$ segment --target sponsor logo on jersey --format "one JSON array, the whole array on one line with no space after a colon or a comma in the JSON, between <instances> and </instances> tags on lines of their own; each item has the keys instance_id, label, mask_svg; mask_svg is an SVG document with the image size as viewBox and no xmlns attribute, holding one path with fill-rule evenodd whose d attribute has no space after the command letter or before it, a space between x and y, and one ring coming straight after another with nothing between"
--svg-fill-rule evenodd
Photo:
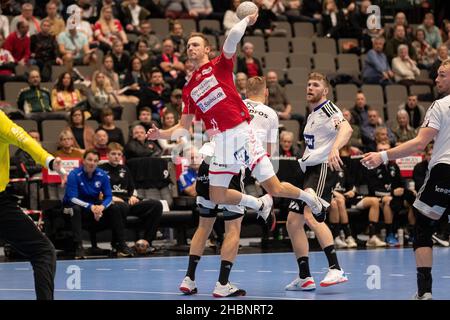
<instances>
[{"instance_id":1,"label":"sponsor logo on jersey","mask_svg":"<svg viewBox=\"0 0 450 320\"><path fill-rule=\"evenodd\" d=\"M450 194L450 189L442 188L441 188L437 186L435 186L435 191L439 193L442 193L448 195Z\"/></svg>"},{"instance_id":2,"label":"sponsor logo on jersey","mask_svg":"<svg viewBox=\"0 0 450 320\"><path fill-rule=\"evenodd\" d=\"M267 119L269 117L268 114L264 113L263 111L259 111L254 109L250 109L250 107L248 110L251 116L254 117L256 115L258 115Z\"/></svg>"},{"instance_id":3,"label":"sponsor logo on jersey","mask_svg":"<svg viewBox=\"0 0 450 320\"><path fill-rule=\"evenodd\" d=\"M197 104L203 113L205 113L208 111L218 103L226 98L226 95L222 88L219 87L211 92L210 94L199 102Z\"/></svg>"},{"instance_id":4,"label":"sponsor logo on jersey","mask_svg":"<svg viewBox=\"0 0 450 320\"><path fill-rule=\"evenodd\" d=\"M196 102L209 91L209 90L218 85L218 81L214 75L211 76L206 78L202 80L202 82L194 88L192 89L191 94L192 99Z\"/></svg>"},{"instance_id":5,"label":"sponsor logo on jersey","mask_svg":"<svg viewBox=\"0 0 450 320\"><path fill-rule=\"evenodd\" d=\"M312 135L304 134L304 138L307 145L309 149L314 149L315 140L314 135Z\"/></svg>"},{"instance_id":6,"label":"sponsor logo on jersey","mask_svg":"<svg viewBox=\"0 0 450 320\"><path fill-rule=\"evenodd\" d=\"M234 153L234 155L235 159L239 161L247 166L249 165L250 159L250 158L247 151L244 146L243 146Z\"/></svg>"},{"instance_id":7,"label":"sponsor logo on jersey","mask_svg":"<svg viewBox=\"0 0 450 320\"><path fill-rule=\"evenodd\" d=\"M95 183L95 187L98 188L102 187L101 186L101 182L100 181L96 181Z\"/></svg>"}]
</instances>

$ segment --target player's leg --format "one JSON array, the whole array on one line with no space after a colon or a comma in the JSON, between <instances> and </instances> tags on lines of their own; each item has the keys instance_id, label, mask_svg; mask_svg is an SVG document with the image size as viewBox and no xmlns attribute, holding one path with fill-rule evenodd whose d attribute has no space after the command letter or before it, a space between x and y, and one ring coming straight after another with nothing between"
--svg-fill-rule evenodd
<instances>
[{"instance_id":1,"label":"player's leg","mask_svg":"<svg viewBox=\"0 0 450 320\"><path fill-rule=\"evenodd\" d=\"M225 227L225 235L221 250L221 263L219 277L212 295L218 297L223 297L242 296L246 294L246 291L239 288L229 282L229 276L238 252L242 220L243 218L244 209L234 206L236 210L228 206L224 211Z\"/></svg>"},{"instance_id":2,"label":"player's leg","mask_svg":"<svg viewBox=\"0 0 450 320\"><path fill-rule=\"evenodd\" d=\"M310 273L308 256L309 248L309 244L304 227L305 221L302 212L303 203L299 201L292 201L289 207L291 211L289 212L286 225L298 266L299 276L286 286L285 289L291 291L308 291L313 290L316 288L314 280Z\"/></svg>"},{"instance_id":3,"label":"player's leg","mask_svg":"<svg viewBox=\"0 0 450 320\"><path fill-rule=\"evenodd\" d=\"M343 231L344 231L345 239L345 243L346 243L348 248L353 248L357 247L357 245L355 239L353 238L351 228L349 222L348 214L346 206L346 199L343 194L339 193L336 193L336 200L338 208L340 225L341 225Z\"/></svg>"},{"instance_id":4,"label":"player's leg","mask_svg":"<svg viewBox=\"0 0 450 320\"><path fill-rule=\"evenodd\" d=\"M395 237L393 227L393 223L394 213L391 205L393 200L393 196L383 196L381 202L382 200L382 208L385 227L387 236L386 237L386 243L390 246L396 246L398 245L398 241Z\"/></svg>"},{"instance_id":5,"label":"player's leg","mask_svg":"<svg viewBox=\"0 0 450 320\"><path fill-rule=\"evenodd\" d=\"M330 203L329 214L329 225L334 239L334 243L336 247L336 248L340 249L341 248L347 248L347 243L346 245L345 241L340 238L340 214L337 202L336 197L333 197Z\"/></svg>"},{"instance_id":6,"label":"player's leg","mask_svg":"<svg viewBox=\"0 0 450 320\"><path fill-rule=\"evenodd\" d=\"M217 215L216 204L201 197L197 197L197 202L199 209L199 224L191 241L188 266L186 274L179 288L184 294L194 294L198 292L195 280L195 274L197 266L203 254L206 242L213 228Z\"/></svg>"},{"instance_id":7,"label":"player's leg","mask_svg":"<svg viewBox=\"0 0 450 320\"><path fill-rule=\"evenodd\" d=\"M0 206L2 209L0 213L0 236L26 257L30 261L33 268L36 297L39 300L52 300L54 296L54 280L56 269L56 255L54 246L46 236L39 230L31 219L19 209L15 200L3 192L0 195Z\"/></svg>"}]
</instances>

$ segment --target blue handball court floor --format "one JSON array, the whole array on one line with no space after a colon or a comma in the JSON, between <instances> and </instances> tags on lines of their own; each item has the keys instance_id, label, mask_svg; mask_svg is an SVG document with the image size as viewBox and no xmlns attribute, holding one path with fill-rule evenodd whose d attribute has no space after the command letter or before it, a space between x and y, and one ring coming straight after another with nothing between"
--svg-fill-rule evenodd
<instances>
[{"instance_id":1,"label":"blue handball court floor","mask_svg":"<svg viewBox=\"0 0 450 320\"><path fill-rule=\"evenodd\" d=\"M327 262L323 252L310 252L310 267L318 288L312 292L289 292L284 290L285 285L297 276L297 265L293 253L278 253L244 254L238 256L230 276L231 282L247 291L247 296L232 299L309 300L410 300L416 291L416 274L414 254L411 248L403 249L383 249L338 251L338 258L349 279L347 283L325 288L318 286L326 272ZM220 256L203 256L198 266L196 278L199 293L188 297L178 291L178 287L185 274L188 260L187 256L95 260L70 260L58 261L55 288L55 299L64 300L198 300L213 299L212 291L217 280L220 263ZM0 264L0 299L35 299L34 286L31 264L25 262L9 262ZM433 299L450 299L450 248L435 248L434 253L433 280Z\"/></svg>"}]
</instances>

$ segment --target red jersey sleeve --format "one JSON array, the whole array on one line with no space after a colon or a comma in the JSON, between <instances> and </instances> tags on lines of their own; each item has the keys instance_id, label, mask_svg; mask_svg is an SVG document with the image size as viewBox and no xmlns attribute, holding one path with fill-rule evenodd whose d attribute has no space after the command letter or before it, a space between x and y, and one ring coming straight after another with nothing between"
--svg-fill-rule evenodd
<instances>
[{"instance_id":1,"label":"red jersey sleeve","mask_svg":"<svg viewBox=\"0 0 450 320\"><path fill-rule=\"evenodd\" d=\"M233 72L234 68L234 62L236 57L236 53L231 59L227 59L225 56L223 50L220 55L213 60L213 64L218 68L222 70L228 70L231 72Z\"/></svg>"},{"instance_id":2,"label":"red jersey sleeve","mask_svg":"<svg viewBox=\"0 0 450 320\"><path fill-rule=\"evenodd\" d=\"M188 90L184 89L183 90L182 99L183 105L182 114L195 114L195 105L191 100Z\"/></svg>"}]
</instances>

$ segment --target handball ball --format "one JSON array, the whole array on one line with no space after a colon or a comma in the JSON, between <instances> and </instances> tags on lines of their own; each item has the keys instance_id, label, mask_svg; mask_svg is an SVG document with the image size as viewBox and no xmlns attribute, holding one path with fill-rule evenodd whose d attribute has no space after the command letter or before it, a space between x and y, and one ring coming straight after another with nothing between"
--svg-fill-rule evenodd
<instances>
[{"instance_id":1,"label":"handball ball","mask_svg":"<svg viewBox=\"0 0 450 320\"><path fill-rule=\"evenodd\" d=\"M249 15L253 14L258 11L258 7L251 1L243 1L238 7L236 11L236 13L237 17L241 20L248 16Z\"/></svg>"},{"instance_id":2,"label":"handball ball","mask_svg":"<svg viewBox=\"0 0 450 320\"><path fill-rule=\"evenodd\" d=\"M141 240L136 241L135 245L135 249L138 254L145 254L150 245L149 245L148 241L144 239L139 239Z\"/></svg>"}]
</instances>

